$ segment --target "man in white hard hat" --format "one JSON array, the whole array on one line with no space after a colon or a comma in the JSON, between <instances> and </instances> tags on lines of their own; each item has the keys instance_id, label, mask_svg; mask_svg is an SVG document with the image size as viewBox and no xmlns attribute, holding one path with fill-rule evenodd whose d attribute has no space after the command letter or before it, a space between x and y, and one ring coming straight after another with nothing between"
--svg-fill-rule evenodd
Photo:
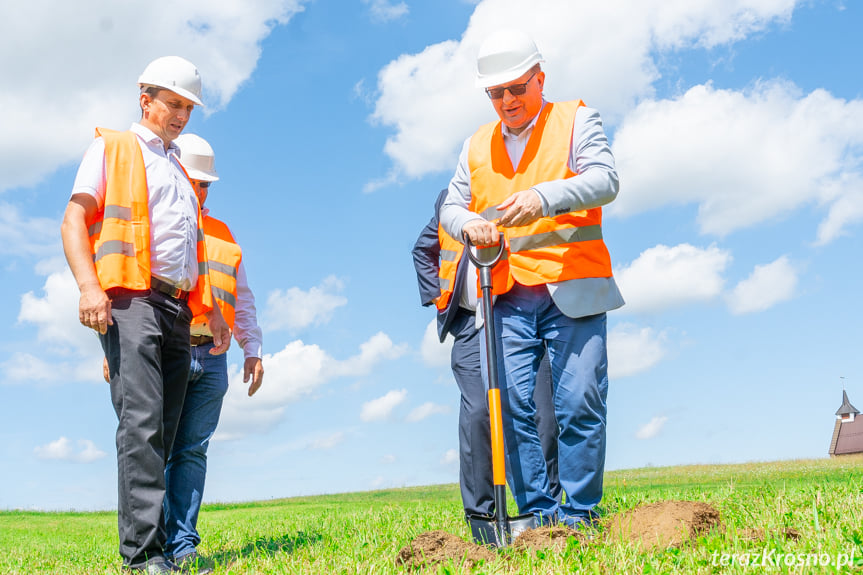
<instances>
[{"instance_id":1,"label":"man in white hard hat","mask_svg":"<svg viewBox=\"0 0 863 575\"><path fill-rule=\"evenodd\" d=\"M604 466L607 387L606 312L624 305L612 275L610 257L601 236L601 207L615 199L619 186L614 161L598 112L577 101L551 103L543 98L545 74L541 69L542 58L532 38L518 30L501 30L488 37L479 48L476 87L484 88L500 120L480 127L465 143L441 213L442 227L454 238L468 237L476 246L494 245L503 231L507 250L493 271L493 284L498 371L502 375L504 427L510 485L520 513L534 513L542 523L562 523L574 527L593 520L601 496ZM551 359L555 410L559 429L558 448L559 478L566 496L562 505L550 493L547 472L534 419L533 388L540 360L546 346Z\"/></svg>"},{"instance_id":2,"label":"man in white hard hat","mask_svg":"<svg viewBox=\"0 0 863 575\"><path fill-rule=\"evenodd\" d=\"M437 197L433 216L418 237L412 251L422 306L437 306L437 333L442 344L448 333L452 336L451 365L453 375L460 392L459 430L459 483L465 517L494 515L494 493L491 438L486 385L483 378L480 359L481 349L484 344L483 333L476 320L477 296L474 268L468 257L460 257L464 247L439 227L439 213L449 190L443 189ZM536 408L536 422L549 477L550 493L559 501L561 489L558 479L557 446L557 427L552 400L552 387L548 357L545 355L540 365L533 397ZM455 285L448 299L442 298L442 286ZM458 266L447 265L458 257Z\"/></svg>"},{"instance_id":3,"label":"man in white hard hat","mask_svg":"<svg viewBox=\"0 0 863 575\"><path fill-rule=\"evenodd\" d=\"M124 133L100 128L82 160L65 213L61 231L66 258L80 290L79 321L98 333L109 367L111 397L118 420L117 434L119 550L126 568L149 573L166 573L178 568L165 558L165 525L162 513L165 490L165 465L173 443L184 398L190 362L189 327L193 315L205 314L215 342L212 354L224 353L230 344L230 330L214 304L206 262L202 218L196 195L178 160L174 140L182 132L195 105L201 105L201 79L193 63L173 55L152 61L139 77L141 120Z\"/></svg>"},{"instance_id":4,"label":"man in white hard hat","mask_svg":"<svg viewBox=\"0 0 863 575\"><path fill-rule=\"evenodd\" d=\"M215 340L204 315L198 315L191 322L191 366L182 413L172 451L166 467L166 493L164 505L167 531L166 551L175 563L185 568L197 567L197 573L210 572L197 555L197 545L202 541L196 527L205 483L208 444L217 427L224 396L228 389L228 374L226 355L210 355ZM205 204L211 185L219 179L215 167L213 150L207 141L194 134L182 134L174 141L180 151L180 161L189 176L203 210L203 221L212 289L216 302L244 353L244 382L251 382L247 393L251 397L260 387L264 373L262 365L262 332L257 322L254 296L249 287L242 259L242 251L226 224L210 216Z\"/></svg>"}]
</instances>

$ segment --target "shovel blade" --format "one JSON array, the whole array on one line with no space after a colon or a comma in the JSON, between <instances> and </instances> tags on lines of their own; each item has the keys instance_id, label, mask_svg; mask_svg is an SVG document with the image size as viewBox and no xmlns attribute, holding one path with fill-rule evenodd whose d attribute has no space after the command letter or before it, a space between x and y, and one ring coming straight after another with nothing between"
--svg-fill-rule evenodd
<instances>
[{"instance_id":1,"label":"shovel blade","mask_svg":"<svg viewBox=\"0 0 863 575\"><path fill-rule=\"evenodd\" d=\"M526 530L536 528L538 524L536 518L533 514L526 514L511 518L507 518L502 524L495 516L477 515L469 515L468 520L474 542L481 545L489 545L499 548L508 547L514 538Z\"/></svg>"}]
</instances>

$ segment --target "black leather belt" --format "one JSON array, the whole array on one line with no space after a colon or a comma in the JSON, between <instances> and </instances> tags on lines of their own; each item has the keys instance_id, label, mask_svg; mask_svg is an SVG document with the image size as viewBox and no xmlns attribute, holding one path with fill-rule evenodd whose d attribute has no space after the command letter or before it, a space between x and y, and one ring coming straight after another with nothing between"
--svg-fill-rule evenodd
<instances>
[{"instance_id":1,"label":"black leather belt","mask_svg":"<svg viewBox=\"0 0 863 575\"><path fill-rule=\"evenodd\" d=\"M213 343L214 340L212 336L202 335L191 335L190 342L191 346L197 346L204 345L209 343Z\"/></svg>"},{"instance_id":2,"label":"black leather belt","mask_svg":"<svg viewBox=\"0 0 863 575\"><path fill-rule=\"evenodd\" d=\"M150 289L154 290L173 298L184 301L188 301L190 292L182 290L154 276L151 278Z\"/></svg>"}]
</instances>

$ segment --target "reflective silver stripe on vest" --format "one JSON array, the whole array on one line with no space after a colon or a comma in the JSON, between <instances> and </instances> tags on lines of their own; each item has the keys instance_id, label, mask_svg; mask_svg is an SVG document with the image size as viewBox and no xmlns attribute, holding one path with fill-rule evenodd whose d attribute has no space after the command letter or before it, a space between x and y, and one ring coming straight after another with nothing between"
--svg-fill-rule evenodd
<instances>
[{"instance_id":1,"label":"reflective silver stripe on vest","mask_svg":"<svg viewBox=\"0 0 863 575\"><path fill-rule=\"evenodd\" d=\"M198 228L197 233L197 242L204 241L204 233L202 229Z\"/></svg>"},{"instance_id":2,"label":"reflective silver stripe on vest","mask_svg":"<svg viewBox=\"0 0 863 575\"><path fill-rule=\"evenodd\" d=\"M107 205L104 210L104 214L103 218L110 218L128 221L131 221L131 209L132 208L114 205Z\"/></svg>"},{"instance_id":3,"label":"reflective silver stripe on vest","mask_svg":"<svg viewBox=\"0 0 863 575\"><path fill-rule=\"evenodd\" d=\"M491 221L500 218L505 212L498 211L498 205L487 208L482 212L479 215L488 221Z\"/></svg>"},{"instance_id":4,"label":"reflective silver stripe on vest","mask_svg":"<svg viewBox=\"0 0 863 575\"><path fill-rule=\"evenodd\" d=\"M602 240L602 232L600 224L589 226L559 229L548 232L515 238L510 238L510 252L515 253L529 250L578 242L597 240Z\"/></svg>"},{"instance_id":5,"label":"reflective silver stripe on vest","mask_svg":"<svg viewBox=\"0 0 863 575\"><path fill-rule=\"evenodd\" d=\"M217 271L224 274L232 277L236 279L237 275L237 270L233 267L229 265L214 261L210 260L209 262L209 269Z\"/></svg>"},{"instance_id":6,"label":"reflective silver stripe on vest","mask_svg":"<svg viewBox=\"0 0 863 575\"><path fill-rule=\"evenodd\" d=\"M94 257L94 262L99 260L106 255L119 254L130 257L135 257L135 249L133 244L125 242L121 240L111 240L101 244Z\"/></svg>"},{"instance_id":7,"label":"reflective silver stripe on vest","mask_svg":"<svg viewBox=\"0 0 863 575\"><path fill-rule=\"evenodd\" d=\"M131 208L127 207L112 205L107 205L104 210L103 219L91 225L88 229L89 237L98 234L102 228L104 219L109 218L127 221L131 221Z\"/></svg>"},{"instance_id":8,"label":"reflective silver stripe on vest","mask_svg":"<svg viewBox=\"0 0 863 575\"><path fill-rule=\"evenodd\" d=\"M214 297L226 303L232 307L236 308L236 298L230 293L220 288L213 286L211 289Z\"/></svg>"},{"instance_id":9,"label":"reflective silver stripe on vest","mask_svg":"<svg viewBox=\"0 0 863 575\"><path fill-rule=\"evenodd\" d=\"M441 249L440 256L441 260L446 261L455 261L456 257L458 256L458 252L454 250L449 250Z\"/></svg>"},{"instance_id":10,"label":"reflective silver stripe on vest","mask_svg":"<svg viewBox=\"0 0 863 575\"><path fill-rule=\"evenodd\" d=\"M451 291L451 281L447 278L439 277L439 286L441 290L445 292L447 291Z\"/></svg>"},{"instance_id":11,"label":"reflective silver stripe on vest","mask_svg":"<svg viewBox=\"0 0 863 575\"><path fill-rule=\"evenodd\" d=\"M209 270L207 262L198 262L198 274L201 275L208 274L208 270Z\"/></svg>"}]
</instances>

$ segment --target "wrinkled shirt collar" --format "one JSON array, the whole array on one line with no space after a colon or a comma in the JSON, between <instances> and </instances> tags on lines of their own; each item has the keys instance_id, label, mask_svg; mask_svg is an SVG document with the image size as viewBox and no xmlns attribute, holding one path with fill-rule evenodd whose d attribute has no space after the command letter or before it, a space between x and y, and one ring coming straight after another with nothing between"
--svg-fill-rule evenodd
<instances>
[{"instance_id":1,"label":"wrinkled shirt collar","mask_svg":"<svg viewBox=\"0 0 863 575\"><path fill-rule=\"evenodd\" d=\"M131 125L130 130L144 140L144 142L151 146L157 145L162 147L164 150L164 141L151 130L136 122ZM178 158L180 155L179 147L172 141L169 144L167 151L169 153L173 152Z\"/></svg>"}]
</instances>

